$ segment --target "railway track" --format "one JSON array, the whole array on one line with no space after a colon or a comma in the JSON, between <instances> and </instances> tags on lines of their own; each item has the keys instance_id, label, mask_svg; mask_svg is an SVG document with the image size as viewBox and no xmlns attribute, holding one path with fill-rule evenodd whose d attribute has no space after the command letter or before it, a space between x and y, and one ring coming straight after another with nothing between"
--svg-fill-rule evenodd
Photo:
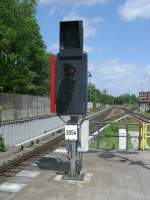
<instances>
[{"instance_id":1,"label":"railway track","mask_svg":"<svg viewBox=\"0 0 150 200\"><path fill-rule=\"evenodd\" d=\"M124 116L127 113L123 110L119 109L115 107L111 107L111 108L105 111L100 115L95 118L94 117L91 121L90 119L90 134L94 133L96 131L101 128L106 124L107 124L107 122L111 122L115 120L116 118L120 118ZM114 110L116 111L114 114ZM104 122L105 124L103 124Z\"/></svg>"},{"instance_id":2,"label":"railway track","mask_svg":"<svg viewBox=\"0 0 150 200\"><path fill-rule=\"evenodd\" d=\"M133 111L132 109L124 108L120 108L122 109L127 113L141 121L141 122L146 123L150 123L150 117L141 113Z\"/></svg>"},{"instance_id":3,"label":"railway track","mask_svg":"<svg viewBox=\"0 0 150 200\"><path fill-rule=\"evenodd\" d=\"M5 179L13 176L20 171L25 167L28 165L29 165L30 161L38 161L42 157L48 153L55 149L59 146L61 146L65 144L64 135L63 133L58 136L54 138L49 141L45 142L45 143L35 147L31 150L28 150L30 151L24 153L20 156L19 156L15 159L11 160L6 163L5 163L1 166L0 167L0 182L7 180Z\"/></svg>"}]
</instances>

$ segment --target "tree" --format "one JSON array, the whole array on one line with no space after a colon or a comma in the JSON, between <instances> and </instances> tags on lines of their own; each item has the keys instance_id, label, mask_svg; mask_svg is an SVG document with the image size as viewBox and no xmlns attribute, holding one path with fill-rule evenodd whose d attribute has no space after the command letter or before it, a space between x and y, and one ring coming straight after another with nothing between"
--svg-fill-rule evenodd
<instances>
[{"instance_id":1,"label":"tree","mask_svg":"<svg viewBox=\"0 0 150 200\"><path fill-rule=\"evenodd\" d=\"M115 97L112 96L108 94L107 90L105 89L102 91L98 90L95 85L91 83L89 83L88 90L88 101L94 102L92 103L95 105L97 104L95 103L107 104L111 105L116 104L116 105L127 104L136 104L138 102L138 98L134 95L125 94Z\"/></svg>"},{"instance_id":2,"label":"tree","mask_svg":"<svg viewBox=\"0 0 150 200\"><path fill-rule=\"evenodd\" d=\"M36 0L11 0L7 1L3 0L0 0L0 85L3 89L4 92L10 92L12 93L15 89L15 92L20 93L36 94L43 95L48 93L48 88L49 86L48 81L49 77L48 60L48 55L46 52L45 46L39 31L39 27L36 21L35 16L35 12Z\"/></svg>"},{"instance_id":3,"label":"tree","mask_svg":"<svg viewBox=\"0 0 150 200\"><path fill-rule=\"evenodd\" d=\"M131 94L133 95L126 94L124 94L117 97L114 97L114 104L136 104L138 101L138 99L135 95Z\"/></svg>"},{"instance_id":4,"label":"tree","mask_svg":"<svg viewBox=\"0 0 150 200\"><path fill-rule=\"evenodd\" d=\"M88 91L88 101L90 101L94 103L95 106L95 104L100 102L100 91L97 89L96 88L94 84L90 83L89 82Z\"/></svg>"}]
</instances>

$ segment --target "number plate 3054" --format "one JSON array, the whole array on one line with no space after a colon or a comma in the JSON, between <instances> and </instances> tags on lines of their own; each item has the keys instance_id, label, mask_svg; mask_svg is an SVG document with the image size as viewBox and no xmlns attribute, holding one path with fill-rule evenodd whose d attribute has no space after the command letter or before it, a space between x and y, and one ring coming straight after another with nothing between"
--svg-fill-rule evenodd
<instances>
[{"instance_id":1,"label":"number plate 3054","mask_svg":"<svg viewBox=\"0 0 150 200\"><path fill-rule=\"evenodd\" d=\"M77 140L77 125L66 125L65 128L65 140Z\"/></svg>"}]
</instances>

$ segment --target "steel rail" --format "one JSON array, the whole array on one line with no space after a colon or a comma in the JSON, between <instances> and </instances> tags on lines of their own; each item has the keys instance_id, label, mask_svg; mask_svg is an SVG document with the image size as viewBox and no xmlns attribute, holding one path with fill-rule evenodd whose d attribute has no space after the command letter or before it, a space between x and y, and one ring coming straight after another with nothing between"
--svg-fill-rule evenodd
<instances>
[{"instance_id":1,"label":"steel rail","mask_svg":"<svg viewBox=\"0 0 150 200\"><path fill-rule=\"evenodd\" d=\"M126 111L127 113L136 118L144 122L149 123L150 123L150 117L148 116L146 116L140 113L135 112L130 109L124 108L120 108Z\"/></svg>"},{"instance_id":2,"label":"steel rail","mask_svg":"<svg viewBox=\"0 0 150 200\"><path fill-rule=\"evenodd\" d=\"M24 154L13 160L8 162L8 163L3 164L0 168L0 176L5 172L9 170L15 166L16 166L20 163L21 163L26 160L39 153L49 149L54 149L56 146L53 145L58 145L59 142L63 140L64 140L64 134L61 134L59 137L52 139L44 144L41 145L36 147L32 150L28 152L25 152Z\"/></svg>"}]
</instances>

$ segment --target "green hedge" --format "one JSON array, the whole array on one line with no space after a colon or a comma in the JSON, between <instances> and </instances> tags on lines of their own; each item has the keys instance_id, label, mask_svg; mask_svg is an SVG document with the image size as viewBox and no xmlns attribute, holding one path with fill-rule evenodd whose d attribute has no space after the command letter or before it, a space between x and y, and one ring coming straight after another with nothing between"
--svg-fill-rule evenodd
<instances>
[{"instance_id":1,"label":"green hedge","mask_svg":"<svg viewBox=\"0 0 150 200\"><path fill-rule=\"evenodd\" d=\"M0 137L0 152L4 152L6 150L4 140L1 134Z\"/></svg>"}]
</instances>

